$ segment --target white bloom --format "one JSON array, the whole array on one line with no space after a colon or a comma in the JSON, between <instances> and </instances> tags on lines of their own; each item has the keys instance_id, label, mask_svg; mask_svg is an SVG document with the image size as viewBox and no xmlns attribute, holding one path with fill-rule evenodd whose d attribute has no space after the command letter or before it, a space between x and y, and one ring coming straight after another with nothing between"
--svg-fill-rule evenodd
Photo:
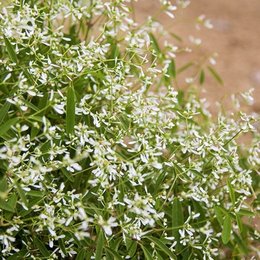
<instances>
[{"instance_id":1,"label":"white bloom","mask_svg":"<svg viewBox=\"0 0 260 260\"><path fill-rule=\"evenodd\" d=\"M104 220L102 216L98 216L98 224L101 225L104 230L105 233L109 236L113 235L112 234L112 229L113 227L117 227L118 225L117 221L116 223L116 218L112 217L111 216L108 220Z\"/></svg>"}]
</instances>

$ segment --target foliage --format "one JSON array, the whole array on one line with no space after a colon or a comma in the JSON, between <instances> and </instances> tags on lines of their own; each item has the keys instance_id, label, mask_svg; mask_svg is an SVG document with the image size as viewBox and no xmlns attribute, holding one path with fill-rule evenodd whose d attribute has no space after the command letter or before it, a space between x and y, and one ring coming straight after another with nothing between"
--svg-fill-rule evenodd
<instances>
[{"instance_id":1,"label":"foliage","mask_svg":"<svg viewBox=\"0 0 260 260\"><path fill-rule=\"evenodd\" d=\"M159 44L156 35L166 33L158 22L150 18L142 25L136 23L132 17L130 1L124 0L103 1L99 0L71 1L67 0L25 1L14 1L2 8L0 16L0 85L0 143L0 248L4 259L225 259L231 256L237 259L255 252L259 235L249 221L257 213L257 195L259 159L259 134L256 128L256 116L246 114L239 109L233 113L220 112L216 118L212 117L206 107L205 101L199 99L194 86L203 84L207 70L222 84L221 78L207 61L203 68L192 62L178 68L176 61L182 48L178 35L173 35L173 43ZM198 70L194 78L187 80L192 86L185 92L175 87L180 74L191 65ZM176 6L167 1L161 1L163 10L172 18L174 9L185 7L188 1L177 1ZM243 149L236 143L237 136L248 132L252 135L251 145ZM243 99L252 101L250 93L246 93L236 99L236 104ZM202 17L199 22L208 26L209 22Z\"/></svg>"}]
</instances>

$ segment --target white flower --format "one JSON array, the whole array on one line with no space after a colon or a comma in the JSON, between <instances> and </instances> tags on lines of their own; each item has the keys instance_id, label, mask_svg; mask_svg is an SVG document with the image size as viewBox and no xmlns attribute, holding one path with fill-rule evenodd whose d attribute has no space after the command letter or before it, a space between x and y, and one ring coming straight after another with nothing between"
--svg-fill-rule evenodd
<instances>
[{"instance_id":1,"label":"white flower","mask_svg":"<svg viewBox=\"0 0 260 260\"><path fill-rule=\"evenodd\" d=\"M98 216L98 224L101 225L105 233L109 236L113 235L112 234L112 229L113 227L117 227L118 225L117 221L116 223L116 218L112 217L111 216L108 220L104 220L102 216Z\"/></svg>"}]
</instances>

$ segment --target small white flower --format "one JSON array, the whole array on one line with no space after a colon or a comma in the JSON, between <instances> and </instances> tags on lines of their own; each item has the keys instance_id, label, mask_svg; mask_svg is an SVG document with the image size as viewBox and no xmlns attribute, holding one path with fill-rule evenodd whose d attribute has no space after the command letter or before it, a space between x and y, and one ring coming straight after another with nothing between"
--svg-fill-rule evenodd
<instances>
[{"instance_id":1,"label":"small white flower","mask_svg":"<svg viewBox=\"0 0 260 260\"><path fill-rule=\"evenodd\" d=\"M111 216L108 220L104 220L102 216L99 216L98 223L100 225L101 225L105 233L109 236L113 235L112 234L112 229L113 227L117 227L118 225L117 221L116 223L116 218L112 217Z\"/></svg>"}]
</instances>

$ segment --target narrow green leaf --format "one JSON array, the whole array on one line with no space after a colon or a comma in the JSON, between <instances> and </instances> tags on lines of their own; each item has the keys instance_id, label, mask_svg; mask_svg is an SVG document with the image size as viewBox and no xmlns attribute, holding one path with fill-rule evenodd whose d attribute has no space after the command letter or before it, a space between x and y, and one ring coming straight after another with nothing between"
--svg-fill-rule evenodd
<instances>
[{"instance_id":1,"label":"narrow green leaf","mask_svg":"<svg viewBox=\"0 0 260 260\"><path fill-rule=\"evenodd\" d=\"M188 63L184 65L177 70L177 74L179 74L184 71L188 69L189 68L194 65L194 62L188 62Z\"/></svg>"},{"instance_id":2,"label":"narrow green leaf","mask_svg":"<svg viewBox=\"0 0 260 260\"><path fill-rule=\"evenodd\" d=\"M175 228L179 226L182 226L184 222L183 211L182 212L182 207L181 203L178 198L174 198L172 208L172 227Z\"/></svg>"},{"instance_id":3,"label":"narrow green leaf","mask_svg":"<svg viewBox=\"0 0 260 260\"><path fill-rule=\"evenodd\" d=\"M34 197L36 197L43 198L45 194L44 193L43 191L35 190L31 190L27 192L27 195Z\"/></svg>"},{"instance_id":4,"label":"narrow green leaf","mask_svg":"<svg viewBox=\"0 0 260 260\"><path fill-rule=\"evenodd\" d=\"M59 246L64 255L68 254L67 253L64 241L63 239L60 239L58 240Z\"/></svg>"},{"instance_id":5,"label":"narrow green leaf","mask_svg":"<svg viewBox=\"0 0 260 260\"><path fill-rule=\"evenodd\" d=\"M4 36L3 35L4 39L5 45L7 49L8 54L10 58L13 62L17 63L18 59L17 60L17 56L13 47L9 40Z\"/></svg>"},{"instance_id":6,"label":"narrow green leaf","mask_svg":"<svg viewBox=\"0 0 260 260\"><path fill-rule=\"evenodd\" d=\"M244 232L244 226L241 219L240 215L236 214L236 221L239 228L241 234L245 233Z\"/></svg>"},{"instance_id":7,"label":"narrow green leaf","mask_svg":"<svg viewBox=\"0 0 260 260\"><path fill-rule=\"evenodd\" d=\"M71 134L74 132L75 118L75 97L74 88L71 86L69 86L67 92L67 97L66 114L66 130L67 134Z\"/></svg>"},{"instance_id":8,"label":"narrow green leaf","mask_svg":"<svg viewBox=\"0 0 260 260\"><path fill-rule=\"evenodd\" d=\"M231 217L227 214L225 217L223 225L222 236L222 240L224 244L227 244L229 242L231 234L232 226Z\"/></svg>"},{"instance_id":9,"label":"narrow green leaf","mask_svg":"<svg viewBox=\"0 0 260 260\"><path fill-rule=\"evenodd\" d=\"M174 33L170 32L170 35L174 38L180 42L182 42L183 41L181 37L178 35Z\"/></svg>"},{"instance_id":10,"label":"narrow green leaf","mask_svg":"<svg viewBox=\"0 0 260 260\"><path fill-rule=\"evenodd\" d=\"M142 245L141 244L142 251L143 249L144 255L146 260L153 260L154 259L148 249L146 249L146 247Z\"/></svg>"},{"instance_id":11,"label":"narrow green leaf","mask_svg":"<svg viewBox=\"0 0 260 260\"><path fill-rule=\"evenodd\" d=\"M81 249L77 255L76 260L85 260L86 258L86 251L85 253L86 250L85 249Z\"/></svg>"},{"instance_id":12,"label":"narrow green leaf","mask_svg":"<svg viewBox=\"0 0 260 260\"><path fill-rule=\"evenodd\" d=\"M223 222L223 215L221 209L217 206L215 206L214 209L216 216L217 219L220 225L222 226Z\"/></svg>"},{"instance_id":13,"label":"narrow green leaf","mask_svg":"<svg viewBox=\"0 0 260 260\"><path fill-rule=\"evenodd\" d=\"M169 74L171 77L176 78L176 68L175 61L172 59L169 65L168 69L167 74Z\"/></svg>"},{"instance_id":14,"label":"narrow green leaf","mask_svg":"<svg viewBox=\"0 0 260 260\"><path fill-rule=\"evenodd\" d=\"M39 115L43 115L45 110L42 109L47 108L48 108L50 104L48 103L50 102L49 99L49 94L47 91L44 95L39 101L37 106L41 112L37 114Z\"/></svg>"},{"instance_id":15,"label":"narrow green leaf","mask_svg":"<svg viewBox=\"0 0 260 260\"><path fill-rule=\"evenodd\" d=\"M126 245L128 253L129 256L132 257L133 257L136 252L137 246L137 242L134 240L127 238L126 239Z\"/></svg>"},{"instance_id":16,"label":"narrow green leaf","mask_svg":"<svg viewBox=\"0 0 260 260\"><path fill-rule=\"evenodd\" d=\"M8 199L7 201L4 200L0 198L0 208L7 211L14 213L15 213L16 205L17 201L17 197L16 194L13 193Z\"/></svg>"},{"instance_id":17,"label":"narrow green leaf","mask_svg":"<svg viewBox=\"0 0 260 260\"><path fill-rule=\"evenodd\" d=\"M35 238L34 236L33 241L35 245L39 250L41 252L42 256L47 257L51 256L50 255L50 252L49 252L44 244L41 240L36 237Z\"/></svg>"},{"instance_id":18,"label":"narrow green leaf","mask_svg":"<svg viewBox=\"0 0 260 260\"><path fill-rule=\"evenodd\" d=\"M8 189L8 183L6 177L4 177L0 179L0 192L6 192Z\"/></svg>"},{"instance_id":19,"label":"narrow green leaf","mask_svg":"<svg viewBox=\"0 0 260 260\"><path fill-rule=\"evenodd\" d=\"M32 126L31 129L30 134L31 140L34 140L36 136L37 136L40 131L40 127L36 127Z\"/></svg>"},{"instance_id":20,"label":"narrow green leaf","mask_svg":"<svg viewBox=\"0 0 260 260\"><path fill-rule=\"evenodd\" d=\"M64 175L69 181L73 183L75 180L72 174L70 173L72 172L68 172L65 168L61 168L61 170Z\"/></svg>"},{"instance_id":21,"label":"narrow green leaf","mask_svg":"<svg viewBox=\"0 0 260 260\"><path fill-rule=\"evenodd\" d=\"M123 259L116 251L111 248L107 247L105 247L105 250L111 254L112 256L113 254L114 259L117 260L122 260Z\"/></svg>"},{"instance_id":22,"label":"narrow green leaf","mask_svg":"<svg viewBox=\"0 0 260 260\"><path fill-rule=\"evenodd\" d=\"M194 207L195 212L200 214L199 218L197 220L196 219L194 225L195 223L197 227L201 227L205 225L204 221L206 221L206 215L205 217L206 209L202 207L201 203L198 202L194 200L193 199L192 203Z\"/></svg>"},{"instance_id":23,"label":"narrow green leaf","mask_svg":"<svg viewBox=\"0 0 260 260\"><path fill-rule=\"evenodd\" d=\"M118 46L116 41L113 40L110 42L111 46L110 44L111 52L111 58L115 59L116 58L120 57L120 50Z\"/></svg>"},{"instance_id":24,"label":"narrow green leaf","mask_svg":"<svg viewBox=\"0 0 260 260\"><path fill-rule=\"evenodd\" d=\"M43 118L40 116L31 115L30 117L29 115L29 119L33 119L31 120L41 123L43 122Z\"/></svg>"},{"instance_id":25,"label":"narrow green leaf","mask_svg":"<svg viewBox=\"0 0 260 260\"><path fill-rule=\"evenodd\" d=\"M236 233L235 231L234 233L234 237L239 249L242 254L247 255L248 255L249 251L247 245L246 245L244 240L239 237Z\"/></svg>"},{"instance_id":26,"label":"narrow green leaf","mask_svg":"<svg viewBox=\"0 0 260 260\"><path fill-rule=\"evenodd\" d=\"M157 54L161 54L161 50L157 41L155 37L152 33L148 34L150 35L150 37L153 47Z\"/></svg>"},{"instance_id":27,"label":"narrow green leaf","mask_svg":"<svg viewBox=\"0 0 260 260\"><path fill-rule=\"evenodd\" d=\"M16 124L19 120L18 118L13 118L8 120L3 124L1 125L0 130L0 137L3 137L4 134L8 132L8 131L11 127L12 126Z\"/></svg>"},{"instance_id":28,"label":"narrow green leaf","mask_svg":"<svg viewBox=\"0 0 260 260\"><path fill-rule=\"evenodd\" d=\"M23 202L26 207L28 207L28 204L24 190L21 188L20 184L16 182L15 184L16 184L17 191L19 195L19 198L20 196L22 202Z\"/></svg>"},{"instance_id":29,"label":"narrow green leaf","mask_svg":"<svg viewBox=\"0 0 260 260\"><path fill-rule=\"evenodd\" d=\"M27 78L29 82L29 83L33 85L35 82L32 77L29 71L27 70L29 69L24 69L23 71Z\"/></svg>"},{"instance_id":30,"label":"narrow green leaf","mask_svg":"<svg viewBox=\"0 0 260 260\"><path fill-rule=\"evenodd\" d=\"M165 260L165 258L161 256L159 252L156 252L156 256L158 260Z\"/></svg>"},{"instance_id":31,"label":"narrow green leaf","mask_svg":"<svg viewBox=\"0 0 260 260\"><path fill-rule=\"evenodd\" d=\"M0 112L0 124L1 124L8 112L10 108L11 104L9 102L5 102L5 104L1 107Z\"/></svg>"},{"instance_id":32,"label":"narrow green leaf","mask_svg":"<svg viewBox=\"0 0 260 260\"><path fill-rule=\"evenodd\" d=\"M159 239L154 237L149 236L145 237L148 239L156 245L159 250L163 252L168 256L174 259L177 259L176 255Z\"/></svg>"},{"instance_id":33,"label":"narrow green leaf","mask_svg":"<svg viewBox=\"0 0 260 260\"><path fill-rule=\"evenodd\" d=\"M13 195L12 193L8 199L7 204L12 210L12 212L15 212L16 205L17 201L17 197L15 193L13 193Z\"/></svg>"},{"instance_id":34,"label":"narrow green leaf","mask_svg":"<svg viewBox=\"0 0 260 260\"><path fill-rule=\"evenodd\" d=\"M104 237L103 232L100 228L100 230L98 234L96 245L96 253L95 260L100 260L102 259L104 244Z\"/></svg>"},{"instance_id":35,"label":"narrow green leaf","mask_svg":"<svg viewBox=\"0 0 260 260\"><path fill-rule=\"evenodd\" d=\"M200 75L199 81L200 85L204 85L203 84L205 80L205 74L204 70L201 70Z\"/></svg>"},{"instance_id":36,"label":"narrow green leaf","mask_svg":"<svg viewBox=\"0 0 260 260\"><path fill-rule=\"evenodd\" d=\"M216 70L209 66L207 67L208 69L211 74L219 84L223 85L224 84L222 79L218 73L217 74Z\"/></svg>"},{"instance_id":37,"label":"narrow green leaf","mask_svg":"<svg viewBox=\"0 0 260 260\"><path fill-rule=\"evenodd\" d=\"M239 212L237 214L244 216L255 216L255 213L246 209L241 208Z\"/></svg>"},{"instance_id":38,"label":"narrow green leaf","mask_svg":"<svg viewBox=\"0 0 260 260\"><path fill-rule=\"evenodd\" d=\"M154 195L156 196L158 191L161 187L161 185L166 175L163 171L160 175L159 173L159 175L154 186Z\"/></svg>"},{"instance_id":39,"label":"narrow green leaf","mask_svg":"<svg viewBox=\"0 0 260 260\"><path fill-rule=\"evenodd\" d=\"M229 214L229 211L224 208L220 206L217 207L221 210L222 214L226 215Z\"/></svg>"},{"instance_id":40,"label":"narrow green leaf","mask_svg":"<svg viewBox=\"0 0 260 260\"><path fill-rule=\"evenodd\" d=\"M231 201L233 206L235 205L235 194L232 186L230 182L230 181L229 179L227 183L228 185L229 193Z\"/></svg>"},{"instance_id":41,"label":"narrow green leaf","mask_svg":"<svg viewBox=\"0 0 260 260\"><path fill-rule=\"evenodd\" d=\"M6 259L9 260L17 260L26 259L26 255L28 254L28 249L27 251L26 247L24 247L16 253L13 254Z\"/></svg>"},{"instance_id":42,"label":"narrow green leaf","mask_svg":"<svg viewBox=\"0 0 260 260\"><path fill-rule=\"evenodd\" d=\"M119 237L116 239L111 240L109 246L111 247L109 248L113 248L115 251L118 251L118 249L123 240L122 237Z\"/></svg>"},{"instance_id":43,"label":"narrow green leaf","mask_svg":"<svg viewBox=\"0 0 260 260\"><path fill-rule=\"evenodd\" d=\"M180 236L179 231L180 227L184 224L184 220L182 207L181 203L178 198L174 198L172 206L172 234L177 242L177 244L176 249L179 250L180 248Z\"/></svg>"},{"instance_id":44,"label":"narrow green leaf","mask_svg":"<svg viewBox=\"0 0 260 260\"><path fill-rule=\"evenodd\" d=\"M35 111L39 111L39 108L30 102L25 100L23 101L26 106L27 104L27 108L28 107Z\"/></svg>"},{"instance_id":45,"label":"narrow green leaf","mask_svg":"<svg viewBox=\"0 0 260 260\"><path fill-rule=\"evenodd\" d=\"M13 208L8 205L6 201L0 198L0 209L14 213Z\"/></svg>"}]
</instances>

